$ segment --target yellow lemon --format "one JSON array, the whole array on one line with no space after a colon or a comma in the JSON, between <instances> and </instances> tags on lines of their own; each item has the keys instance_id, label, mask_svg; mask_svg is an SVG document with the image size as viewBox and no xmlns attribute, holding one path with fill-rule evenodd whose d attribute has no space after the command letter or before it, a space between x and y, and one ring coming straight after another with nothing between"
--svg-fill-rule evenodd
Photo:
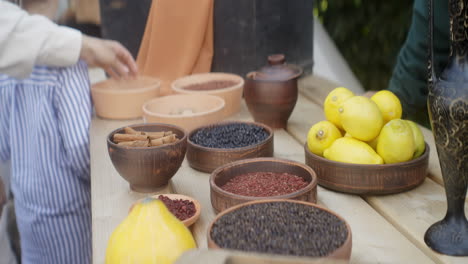
<instances>
[{"instance_id":1,"label":"yellow lemon","mask_svg":"<svg viewBox=\"0 0 468 264\"><path fill-rule=\"evenodd\" d=\"M377 137L371 140L372 141L365 142L375 150L377 149L377 145L379 137L378 135Z\"/></svg>"},{"instance_id":2,"label":"yellow lemon","mask_svg":"<svg viewBox=\"0 0 468 264\"><path fill-rule=\"evenodd\" d=\"M391 120L396 119L400 119L402 115L402 108L401 103L399 99L395 94L390 91L386 90L382 90L372 95L371 100L375 102L382 113L384 120L384 124Z\"/></svg>"},{"instance_id":3,"label":"yellow lemon","mask_svg":"<svg viewBox=\"0 0 468 264\"><path fill-rule=\"evenodd\" d=\"M332 123L328 121L320 121L314 125L310 128L307 136L307 142L309 150L313 153L317 155L322 156L324 150L330 146L336 139L342 137L341 133L337 127Z\"/></svg>"},{"instance_id":4,"label":"yellow lemon","mask_svg":"<svg viewBox=\"0 0 468 264\"><path fill-rule=\"evenodd\" d=\"M395 119L390 121L383 127L378 139L377 148L377 153L383 158L385 163L396 163L411 160L414 154L415 146L412 129L404 120L399 119Z\"/></svg>"},{"instance_id":5,"label":"yellow lemon","mask_svg":"<svg viewBox=\"0 0 468 264\"><path fill-rule=\"evenodd\" d=\"M337 128L342 129L342 126L340 120L339 114L339 110L343 102L348 99L354 96L354 93L348 89L343 87L338 87L331 91L327 96L324 102L324 109L325 115L327 120L333 123Z\"/></svg>"},{"instance_id":6,"label":"yellow lemon","mask_svg":"<svg viewBox=\"0 0 468 264\"><path fill-rule=\"evenodd\" d=\"M340 109L340 119L344 129L348 133L354 138L364 141L369 141L378 136L383 125L383 119L382 114L375 102L364 96L354 96L345 101Z\"/></svg>"},{"instance_id":7,"label":"yellow lemon","mask_svg":"<svg viewBox=\"0 0 468 264\"><path fill-rule=\"evenodd\" d=\"M346 132L344 136L345 137L353 138L352 137L352 135Z\"/></svg>"},{"instance_id":8,"label":"yellow lemon","mask_svg":"<svg viewBox=\"0 0 468 264\"><path fill-rule=\"evenodd\" d=\"M410 126L412 130L415 144L415 149L414 153L413 158L414 159L420 156L424 153L425 149L425 144L424 137L422 133L422 132L417 124L410 120L405 120Z\"/></svg>"},{"instance_id":9,"label":"yellow lemon","mask_svg":"<svg viewBox=\"0 0 468 264\"><path fill-rule=\"evenodd\" d=\"M324 157L330 160L349 163L362 164L383 164L383 160L370 146L363 142L356 139L347 137L343 137L338 139L334 141L332 145L324 151Z\"/></svg>"}]
</instances>

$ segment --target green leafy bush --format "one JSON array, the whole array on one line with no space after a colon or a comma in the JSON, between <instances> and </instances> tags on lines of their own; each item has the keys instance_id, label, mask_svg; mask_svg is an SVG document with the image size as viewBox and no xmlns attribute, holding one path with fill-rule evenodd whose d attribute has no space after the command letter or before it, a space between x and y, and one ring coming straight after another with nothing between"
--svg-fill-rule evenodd
<instances>
[{"instance_id":1,"label":"green leafy bush","mask_svg":"<svg viewBox=\"0 0 468 264\"><path fill-rule=\"evenodd\" d=\"M323 24L354 72L357 77L361 82L366 90L379 90L387 88L388 82L391 76L398 52L405 39L410 25L411 19L413 1L404 0L400 1L356 0L316 0L315 15L319 17Z\"/></svg>"}]
</instances>

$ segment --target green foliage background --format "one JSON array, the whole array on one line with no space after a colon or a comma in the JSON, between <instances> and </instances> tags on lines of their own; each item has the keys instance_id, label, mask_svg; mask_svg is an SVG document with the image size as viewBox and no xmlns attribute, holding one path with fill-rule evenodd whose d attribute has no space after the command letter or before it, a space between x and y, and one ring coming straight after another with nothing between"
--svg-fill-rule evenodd
<instances>
[{"instance_id":1,"label":"green foliage background","mask_svg":"<svg viewBox=\"0 0 468 264\"><path fill-rule=\"evenodd\" d=\"M316 0L315 5L314 15L319 17L323 24L356 75L366 90L379 90L386 89L400 48L404 42L410 25L413 1L405 0L396 1L378 0Z\"/></svg>"}]
</instances>

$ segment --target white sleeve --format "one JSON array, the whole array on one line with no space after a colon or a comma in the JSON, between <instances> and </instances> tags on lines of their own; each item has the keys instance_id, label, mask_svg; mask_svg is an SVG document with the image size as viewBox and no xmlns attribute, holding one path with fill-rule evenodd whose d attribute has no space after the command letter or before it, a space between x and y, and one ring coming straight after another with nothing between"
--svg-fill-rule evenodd
<instances>
[{"instance_id":1,"label":"white sleeve","mask_svg":"<svg viewBox=\"0 0 468 264\"><path fill-rule=\"evenodd\" d=\"M78 62L81 47L82 35L80 31L70 28L57 25L45 17L37 15L30 15L17 6L2 0L0 0L0 73L8 75L17 78L27 78L31 73L34 65L42 65L62 67L72 65Z\"/></svg>"}]
</instances>

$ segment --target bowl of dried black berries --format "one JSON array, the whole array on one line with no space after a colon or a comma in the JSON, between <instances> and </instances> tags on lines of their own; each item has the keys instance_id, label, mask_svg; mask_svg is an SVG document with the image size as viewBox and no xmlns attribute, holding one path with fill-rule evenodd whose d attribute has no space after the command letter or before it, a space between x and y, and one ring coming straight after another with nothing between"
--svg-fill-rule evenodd
<instances>
[{"instance_id":1,"label":"bowl of dried black berries","mask_svg":"<svg viewBox=\"0 0 468 264\"><path fill-rule=\"evenodd\" d=\"M274 199L290 199L301 200L316 203L317 199L317 177L315 172L308 165L294 161L276 158L254 158L231 162L216 169L210 176L210 194L212 207L217 213L239 204L255 200Z\"/></svg>"},{"instance_id":2,"label":"bowl of dried black berries","mask_svg":"<svg viewBox=\"0 0 468 264\"><path fill-rule=\"evenodd\" d=\"M200 127L191 131L187 140L187 160L190 166L195 169L204 172L210 173L217 168L223 165L234 161L251 158L262 157L272 157L274 152L273 137L273 132L271 128L263 124L254 122L249 122L233 121L231 122L223 122Z\"/></svg>"},{"instance_id":3,"label":"bowl of dried black berries","mask_svg":"<svg viewBox=\"0 0 468 264\"><path fill-rule=\"evenodd\" d=\"M352 247L352 236L349 224L340 216L328 209L309 202L280 199L254 201L232 207L217 215L208 228L208 247L214 249L219 248L260 253L304 257L340 259L344 261L349 261Z\"/></svg>"}]
</instances>

